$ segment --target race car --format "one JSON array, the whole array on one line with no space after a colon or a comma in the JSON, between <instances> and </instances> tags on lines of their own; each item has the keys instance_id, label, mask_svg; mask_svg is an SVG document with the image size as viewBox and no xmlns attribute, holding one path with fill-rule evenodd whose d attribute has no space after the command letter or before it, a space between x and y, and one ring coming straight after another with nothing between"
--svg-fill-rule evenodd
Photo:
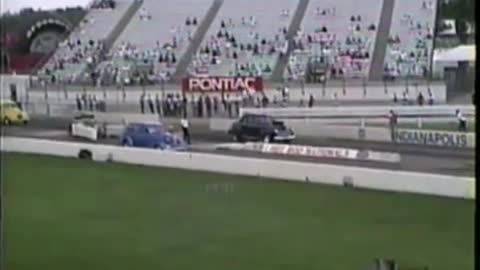
<instances>
[{"instance_id":1,"label":"race car","mask_svg":"<svg viewBox=\"0 0 480 270\"><path fill-rule=\"evenodd\" d=\"M262 141L266 143L275 142L282 142L289 143L295 139L295 134L292 129L286 127L284 122L277 120L270 116L257 114L245 114L236 122L235 122L227 133L232 136L234 140L239 142L250 141Z\"/></svg>"},{"instance_id":2,"label":"race car","mask_svg":"<svg viewBox=\"0 0 480 270\"><path fill-rule=\"evenodd\" d=\"M129 123L121 137L120 143L122 146L133 147L153 148L154 149L166 150L183 151L188 150L188 144L183 140L182 136L166 129L162 124L148 123Z\"/></svg>"},{"instance_id":3,"label":"race car","mask_svg":"<svg viewBox=\"0 0 480 270\"><path fill-rule=\"evenodd\" d=\"M125 126L120 124L114 124L96 120L94 114L82 114L75 117L69 125L68 130L70 135L74 137L84 138L89 140L96 141L100 139L112 137L119 137L123 133Z\"/></svg>"},{"instance_id":4,"label":"race car","mask_svg":"<svg viewBox=\"0 0 480 270\"><path fill-rule=\"evenodd\" d=\"M20 124L27 124L29 121L29 115L23 110L14 102L11 100L7 100L1 99L0 102L0 118L1 122L0 123L3 125Z\"/></svg>"}]
</instances>

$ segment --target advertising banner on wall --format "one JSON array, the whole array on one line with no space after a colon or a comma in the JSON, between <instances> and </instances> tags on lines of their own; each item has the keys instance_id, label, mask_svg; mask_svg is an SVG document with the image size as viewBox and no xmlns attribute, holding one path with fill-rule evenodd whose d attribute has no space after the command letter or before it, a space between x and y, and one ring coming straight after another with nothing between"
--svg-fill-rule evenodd
<instances>
[{"instance_id":1,"label":"advertising banner on wall","mask_svg":"<svg viewBox=\"0 0 480 270\"><path fill-rule=\"evenodd\" d=\"M239 92L245 90L252 92L263 91L263 79L260 77L192 77L183 79L182 86L182 90L185 92Z\"/></svg>"},{"instance_id":2,"label":"advertising banner on wall","mask_svg":"<svg viewBox=\"0 0 480 270\"><path fill-rule=\"evenodd\" d=\"M471 147L468 142L468 133L454 132L443 131L425 130L416 130L400 129L395 132L395 138L397 143L424 145L444 147L462 148L466 148Z\"/></svg>"}]
</instances>

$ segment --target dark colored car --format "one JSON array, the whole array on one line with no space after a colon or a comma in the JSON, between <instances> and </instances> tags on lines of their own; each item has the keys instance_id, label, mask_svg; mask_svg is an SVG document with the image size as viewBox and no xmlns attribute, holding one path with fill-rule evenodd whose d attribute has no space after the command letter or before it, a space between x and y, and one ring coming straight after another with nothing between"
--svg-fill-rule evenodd
<instances>
[{"instance_id":1,"label":"dark colored car","mask_svg":"<svg viewBox=\"0 0 480 270\"><path fill-rule=\"evenodd\" d=\"M160 124L130 123L126 128L121 138L120 142L122 146L151 148L164 150L168 150L183 151L188 150L188 146L181 137L172 133L168 131Z\"/></svg>"},{"instance_id":2,"label":"dark colored car","mask_svg":"<svg viewBox=\"0 0 480 270\"><path fill-rule=\"evenodd\" d=\"M277 142L283 142L288 143L295 139L295 135L293 131L285 126L284 122L276 120L272 117L267 115L249 114L245 114L236 122L232 126L228 132L234 139L234 140L239 142L250 141Z\"/></svg>"}]
</instances>

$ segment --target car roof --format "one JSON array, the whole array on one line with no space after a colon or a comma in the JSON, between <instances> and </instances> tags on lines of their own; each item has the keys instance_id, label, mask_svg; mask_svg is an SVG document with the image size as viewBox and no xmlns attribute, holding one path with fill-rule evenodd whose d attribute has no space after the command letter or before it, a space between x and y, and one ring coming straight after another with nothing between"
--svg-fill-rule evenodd
<instances>
[{"instance_id":1,"label":"car roof","mask_svg":"<svg viewBox=\"0 0 480 270\"><path fill-rule=\"evenodd\" d=\"M0 104L15 104L15 102L11 100L7 99L0 99Z\"/></svg>"},{"instance_id":2,"label":"car roof","mask_svg":"<svg viewBox=\"0 0 480 270\"><path fill-rule=\"evenodd\" d=\"M272 116L265 114L257 114L251 113L247 113L243 115L245 116L249 116L260 117L264 117L273 118Z\"/></svg>"},{"instance_id":3,"label":"car roof","mask_svg":"<svg viewBox=\"0 0 480 270\"><path fill-rule=\"evenodd\" d=\"M144 123L132 122L128 124L128 126L132 126L149 127L163 127L163 124L159 123Z\"/></svg>"}]
</instances>

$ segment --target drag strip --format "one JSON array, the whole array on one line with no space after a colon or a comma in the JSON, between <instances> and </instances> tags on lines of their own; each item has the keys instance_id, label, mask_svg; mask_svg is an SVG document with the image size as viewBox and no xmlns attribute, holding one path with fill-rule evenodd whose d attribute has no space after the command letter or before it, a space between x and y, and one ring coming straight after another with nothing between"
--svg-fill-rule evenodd
<instances>
[{"instance_id":1,"label":"drag strip","mask_svg":"<svg viewBox=\"0 0 480 270\"><path fill-rule=\"evenodd\" d=\"M356 160L346 160L325 158L305 157L293 157L282 155L256 153L252 152L221 150L215 149L215 144L225 143L231 141L227 135L222 133L208 131L208 128L192 125L192 130L193 144L192 148L194 152L211 153L269 159L273 158L281 160L290 160L304 162L316 162L328 164L397 170L453 175L464 176L474 176L474 161L475 155L473 150L446 149L438 148L387 144L356 141L334 140L328 140L317 138L298 138L294 144L330 147L341 147L377 151L384 151L400 153L401 157L401 162L396 164L381 163L377 162ZM4 127L2 135L7 136L38 138L67 141L86 141L84 140L70 137L67 133L67 128L69 121L66 119L33 119L29 125L25 126ZM97 142L100 143L114 145L118 144L118 140L114 139L108 139Z\"/></svg>"}]
</instances>

